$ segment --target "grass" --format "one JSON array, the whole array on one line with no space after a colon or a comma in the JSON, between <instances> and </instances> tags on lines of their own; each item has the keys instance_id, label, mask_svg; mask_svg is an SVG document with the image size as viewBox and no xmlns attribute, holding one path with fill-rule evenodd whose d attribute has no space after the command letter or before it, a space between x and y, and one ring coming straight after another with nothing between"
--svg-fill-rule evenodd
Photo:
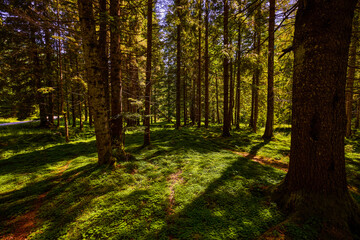
<instances>
[{"instance_id":1,"label":"grass","mask_svg":"<svg viewBox=\"0 0 360 240\"><path fill-rule=\"evenodd\" d=\"M255 239L271 227L283 221L284 217L264 193L264 189L277 183L286 175L283 171L257 163L233 153L229 149L273 158L284 163L288 162L290 138L290 130L288 126L276 129L274 141L264 142L259 134L252 133L244 128L238 131L232 131L232 138L221 138L221 129L216 125L207 130L194 127L186 127L179 131L169 128L165 123L152 126L152 145L142 149L143 133L142 129L133 129L126 134L126 149L137 159L120 163L114 168L98 167L96 160L96 149L93 129L85 125L85 130L71 129L71 143L65 143L62 130L37 129L37 123L0 127L0 232L0 236L6 236L20 230L25 231L19 216L30 216L32 212L35 217L28 217L27 222L32 221L34 226L29 230L30 239L222 239ZM355 188L359 187L359 176L360 146L356 137L346 142L347 169L349 173L349 181ZM290 225L289 229L298 237L308 229Z\"/></svg>"},{"instance_id":2,"label":"grass","mask_svg":"<svg viewBox=\"0 0 360 240\"><path fill-rule=\"evenodd\" d=\"M19 122L26 121L31 121L36 119L36 117L34 116L27 118L23 120L19 120L16 118L1 118L0 116L0 124L7 123Z\"/></svg>"}]
</instances>

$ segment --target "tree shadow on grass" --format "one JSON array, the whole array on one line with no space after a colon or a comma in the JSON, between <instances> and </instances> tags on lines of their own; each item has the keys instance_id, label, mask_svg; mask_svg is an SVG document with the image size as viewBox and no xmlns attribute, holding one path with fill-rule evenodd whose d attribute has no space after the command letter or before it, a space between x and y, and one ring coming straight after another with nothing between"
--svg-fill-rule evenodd
<instances>
[{"instance_id":1,"label":"tree shadow on grass","mask_svg":"<svg viewBox=\"0 0 360 240\"><path fill-rule=\"evenodd\" d=\"M0 195L0 229L3 234L19 231L21 227L15 218L25 214L30 211L34 211L37 207L42 208L45 202L53 204L52 208L53 212L55 209L59 212L63 212L64 216L51 214L46 217L52 216L50 222L56 222L56 229L61 229L62 220L65 216L69 219L75 220L77 212L75 211L67 211L73 201L71 197L74 193L70 193L60 202L53 201L57 196L65 193L67 188L76 183L80 179L86 178L100 169L96 163L89 163L87 165L71 170L65 172L61 175L57 175L28 185L24 188L3 194ZM29 223L35 221L38 225L42 216L35 216L35 219L27 219ZM46 212L49 213L51 209L47 207ZM52 229L50 225L47 225L48 229ZM41 200L41 194L45 198ZM50 234L47 239L51 239ZM38 215L37 209L35 214ZM83 201L83 205L87 205Z\"/></svg>"},{"instance_id":2,"label":"tree shadow on grass","mask_svg":"<svg viewBox=\"0 0 360 240\"><path fill-rule=\"evenodd\" d=\"M45 169L50 165L59 162L63 161L70 160L79 156L87 156L96 153L95 141L91 141L87 142L82 142L59 145L43 150L39 150L22 154L18 154L11 157L0 160L0 176L4 175L13 174L20 174L35 173L41 170Z\"/></svg>"},{"instance_id":3,"label":"tree shadow on grass","mask_svg":"<svg viewBox=\"0 0 360 240\"><path fill-rule=\"evenodd\" d=\"M242 157L240 157L223 172L221 177L210 183L204 192L179 212L168 217L168 225L159 232L159 238L165 239L169 236L180 239L199 239L203 238L224 239L252 239L264 232L271 226L281 221L282 217L273 204L270 203L264 194L263 187L271 185L283 178L284 174L270 167L264 166Z\"/></svg>"}]
</instances>

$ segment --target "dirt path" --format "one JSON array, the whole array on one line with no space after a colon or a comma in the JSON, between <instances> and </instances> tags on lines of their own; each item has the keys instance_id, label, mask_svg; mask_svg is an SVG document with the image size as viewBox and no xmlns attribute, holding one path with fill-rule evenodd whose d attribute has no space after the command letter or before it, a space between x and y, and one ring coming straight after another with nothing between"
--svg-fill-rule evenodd
<instances>
[{"instance_id":1,"label":"dirt path","mask_svg":"<svg viewBox=\"0 0 360 240\"><path fill-rule=\"evenodd\" d=\"M38 196L34 203L33 209L22 215L20 215L13 219L9 220L6 224L8 228L13 230L13 232L9 234L1 236L0 234L0 239L5 240L26 240L27 238L34 229L38 221L37 215L41 206L42 206L46 196L52 189ZM63 166L59 167L56 171L56 177L61 177L72 161L70 160Z\"/></svg>"},{"instance_id":2,"label":"dirt path","mask_svg":"<svg viewBox=\"0 0 360 240\"><path fill-rule=\"evenodd\" d=\"M246 158L259 163L263 165L268 165L286 172L288 171L288 164L277 161L271 158L264 157L256 155L246 152L238 152L230 149L226 149L236 154Z\"/></svg>"},{"instance_id":3,"label":"dirt path","mask_svg":"<svg viewBox=\"0 0 360 240\"><path fill-rule=\"evenodd\" d=\"M182 177L180 177L182 170L179 170L179 171L175 173L170 175L168 178L168 182L170 182L169 191L170 189L169 200L169 206L167 210L168 214L168 215L172 215L174 213L174 209L173 209L175 202L174 198L175 194L174 186L178 183L182 183L184 181Z\"/></svg>"}]
</instances>

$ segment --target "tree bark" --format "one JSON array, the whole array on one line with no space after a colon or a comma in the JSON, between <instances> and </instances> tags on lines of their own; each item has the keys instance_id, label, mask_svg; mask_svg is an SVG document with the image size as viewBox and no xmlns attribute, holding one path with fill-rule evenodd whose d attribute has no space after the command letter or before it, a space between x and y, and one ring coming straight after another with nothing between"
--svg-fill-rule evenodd
<instances>
[{"instance_id":1,"label":"tree bark","mask_svg":"<svg viewBox=\"0 0 360 240\"><path fill-rule=\"evenodd\" d=\"M205 13L205 87L205 128L208 128L209 122L209 41L208 43L209 37L209 0L206 0Z\"/></svg>"},{"instance_id":2,"label":"tree bark","mask_svg":"<svg viewBox=\"0 0 360 240\"><path fill-rule=\"evenodd\" d=\"M152 11L153 5L152 0L148 0L147 5L147 53L146 66L145 95L145 114L144 123L145 127L144 140L144 146L150 145L150 112L151 90L151 72L152 50Z\"/></svg>"},{"instance_id":3,"label":"tree bark","mask_svg":"<svg viewBox=\"0 0 360 240\"><path fill-rule=\"evenodd\" d=\"M78 0L79 17L80 21L84 52L85 62L88 80L89 97L92 99L91 104L91 113L93 114L95 127L96 140L98 155L98 163L112 165L114 162L112 158L111 139L110 134L109 121L107 113L106 104L104 93L104 83L101 77L101 72L99 60L100 59L95 27L96 27L93 12L92 2L85 0Z\"/></svg>"},{"instance_id":4,"label":"tree bark","mask_svg":"<svg viewBox=\"0 0 360 240\"><path fill-rule=\"evenodd\" d=\"M235 122L236 128L237 130L240 129L240 112L241 108L240 104L241 98L241 93L240 89L241 83L241 41L241 23L239 23L238 32L238 42L237 59L236 63L237 63L237 73L236 88L236 108L235 106L236 111Z\"/></svg>"},{"instance_id":5,"label":"tree bark","mask_svg":"<svg viewBox=\"0 0 360 240\"><path fill-rule=\"evenodd\" d=\"M180 4L180 0L175 0L177 17L178 17L180 22L177 26L177 44L176 63L176 129L180 129L180 114L181 108L180 104L181 98L181 75L180 77L181 71L181 23Z\"/></svg>"},{"instance_id":6,"label":"tree bark","mask_svg":"<svg viewBox=\"0 0 360 240\"><path fill-rule=\"evenodd\" d=\"M360 228L360 213L359 208L350 195L347 186L345 167L344 142L346 120L345 115L345 91L347 63L352 21L356 0L342 1L329 1L323 0L311 1L299 0L298 5L298 11L296 15L294 42L294 60L292 113L292 132L289 170L284 180L274 192L273 198L279 205L290 211L291 219L305 220L312 216L322 219L325 223L323 234L327 233L326 229L336 228L337 230L346 234L349 227L358 233ZM318 239L328 239L324 235Z\"/></svg>"},{"instance_id":7,"label":"tree bark","mask_svg":"<svg viewBox=\"0 0 360 240\"><path fill-rule=\"evenodd\" d=\"M198 127L201 127L201 109L202 111L201 104L201 15L202 13L201 0L199 0L198 3L198 25L199 23L198 28L198 72L197 91L197 95L198 115L197 120L198 118Z\"/></svg>"},{"instance_id":8,"label":"tree bark","mask_svg":"<svg viewBox=\"0 0 360 240\"><path fill-rule=\"evenodd\" d=\"M270 0L269 22L268 35L269 33L268 55L268 79L267 102L267 118L266 122L265 131L262 137L266 140L270 140L273 136L274 113L274 42L275 20L275 0Z\"/></svg>"},{"instance_id":9,"label":"tree bark","mask_svg":"<svg viewBox=\"0 0 360 240\"><path fill-rule=\"evenodd\" d=\"M229 137L230 135L230 128L229 107L229 60L227 54L225 54L223 60L223 75L224 87L223 85L224 91L224 105L223 110L224 114L223 131L222 136L225 137ZM229 41L228 40L228 25L229 11L229 7L228 0L223 0L224 6L224 31L223 36L224 40L224 48L227 49Z\"/></svg>"},{"instance_id":10,"label":"tree bark","mask_svg":"<svg viewBox=\"0 0 360 240\"><path fill-rule=\"evenodd\" d=\"M104 83L105 98L106 102L106 107L108 110L108 114L110 117L110 100L109 79L109 74L108 53L108 42L107 31L108 33L107 25L108 27L107 20L107 12L108 14L107 5L107 1L105 0L99 0L99 8L100 14L99 12L100 17L99 32L99 48L101 60L101 78L103 79Z\"/></svg>"},{"instance_id":11,"label":"tree bark","mask_svg":"<svg viewBox=\"0 0 360 240\"><path fill-rule=\"evenodd\" d=\"M354 16L353 25L353 31L352 42L350 48L349 55L348 68L348 72L347 77L345 98L346 110L347 123L346 124L346 137L350 137L352 133L351 128L352 116L353 94L354 82L355 78L356 64L357 55L359 23L359 19L358 14L355 18Z\"/></svg>"},{"instance_id":12,"label":"tree bark","mask_svg":"<svg viewBox=\"0 0 360 240\"><path fill-rule=\"evenodd\" d=\"M110 15L113 19L113 24L111 25L110 46L110 52L111 70L110 74L111 88L111 130L112 146L116 153L116 157L123 158L125 151L123 141L123 118L122 114L123 110L122 95L123 82L122 84L121 61L122 56L121 49L120 20L120 0L110 0Z\"/></svg>"}]
</instances>

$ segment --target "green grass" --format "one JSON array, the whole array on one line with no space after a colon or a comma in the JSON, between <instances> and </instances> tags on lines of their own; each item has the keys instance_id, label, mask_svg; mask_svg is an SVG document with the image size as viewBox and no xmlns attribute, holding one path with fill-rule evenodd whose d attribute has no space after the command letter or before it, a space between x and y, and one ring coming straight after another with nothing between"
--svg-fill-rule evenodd
<instances>
[{"instance_id":1,"label":"green grass","mask_svg":"<svg viewBox=\"0 0 360 240\"><path fill-rule=\"evenodd\" d=\"M227 149L246 152L276 159L284 162L288 161L290 138L290 130L288 126L276 129L274 141L264 142L259 135L244 129L232 132L232 137L225 139L220 137L221 131L217 125L206 130L188 126L179 131L175 130L164 124L158 124L151 129L152 146L142 149L143 133L142 128L129 131L126 136L126 149L137 159L120 163L114 168L98 167L96 160L96 149L93 129L85 125L85 130L71 129L71 143L65 143L63 129L53 130L36 128L38 123L0 127L0 233L6 234L14 231L13 226L8 224L9 220L33 211L37 207L36 227L32 229L30 239L170 239L255 239L271 227L283 221L284 217L264 193L264 188L278 183L286 175L282 171L257 163L233 153ZM359 141L355 138L347 141L347 158L350 183L357 187L359 182ZM300 231L294 227L289 229L295 234ZM170 194L174 194L172 205L169 199Z\"/></svg>"},{"instance_id":2,"label":"green grass","mask_svg":"<svg viewBox=\"0 0 360 240\"><path fill-rule=\"evenodd\" d=\"M31 121L36 119L36 117L34 116L32 117L27 118L24 120L19 120L16 118L0 118L0 124L7 123L19 122L26 121Z\"/></svg>"}]
</instances>

